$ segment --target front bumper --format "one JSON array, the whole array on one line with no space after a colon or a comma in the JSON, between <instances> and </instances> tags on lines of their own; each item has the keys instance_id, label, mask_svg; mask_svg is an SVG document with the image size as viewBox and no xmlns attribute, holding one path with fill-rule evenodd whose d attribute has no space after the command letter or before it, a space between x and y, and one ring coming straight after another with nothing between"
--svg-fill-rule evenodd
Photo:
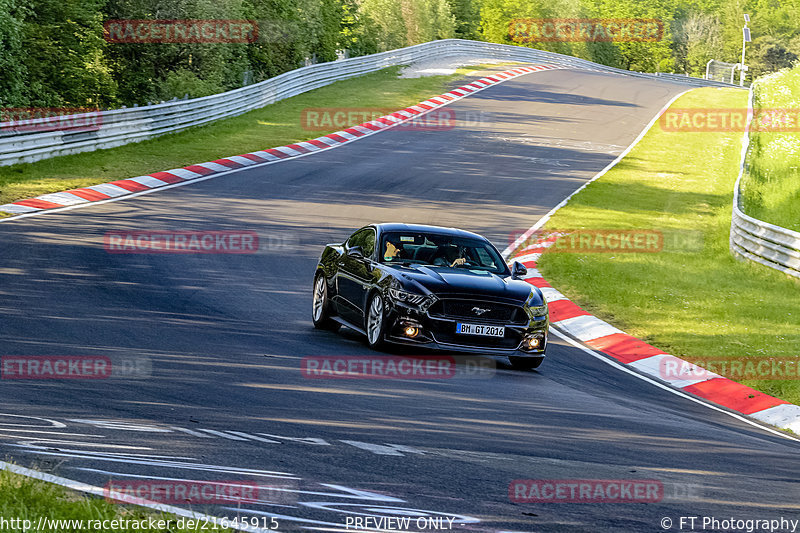
<instances>
[{"instance_id":1,"label":"front bumper","mask_svg":"<svg viewBox=\"0 0 800 533\"><path fill-rule=\"evenodd\" d=\"M388 313L387 342L428 349L466 353L486 354L518 357L543 358L546 350L549 321L547 317L531 319L526 324L514 323L506 323L476 319L436 316L432 316L417 309L397 302ZM505 336L501 338L464 335L456 333L456 322L470 322L505 327ZM535 349L526 349L523 340L529 335L540 338L540 345ZM404 331L409 326L417 329L417 333L413 338L406 335Z\"/></svg>"}]
</instances>

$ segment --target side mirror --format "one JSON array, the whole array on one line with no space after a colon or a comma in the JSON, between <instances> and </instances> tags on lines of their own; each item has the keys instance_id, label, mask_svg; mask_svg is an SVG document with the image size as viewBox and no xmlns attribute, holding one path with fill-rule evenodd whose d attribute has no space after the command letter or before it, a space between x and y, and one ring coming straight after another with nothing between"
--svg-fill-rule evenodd
<instances>
[{"instance_id":1,"label":"side mirror","mask_svg":"<svg viewBox=\"0 0 800 533\"><path fill-rule=\"evenodd\" d=\"M511 271L512 273L512 278L518 278L527 274L527 268L521 263L517 261L514 261Z\"/></svg>"},{"instance_id":2,"label":"side mirror","mask_svg":"<svg viewBox=\"0 0 800 533\"><path fill-rule=\"evenodd\" d=\"M347 255L351 257L359 259L363 259L364 256L362 247L360 246L353 246L347 250Z\"/></svg>"}]
</instances>

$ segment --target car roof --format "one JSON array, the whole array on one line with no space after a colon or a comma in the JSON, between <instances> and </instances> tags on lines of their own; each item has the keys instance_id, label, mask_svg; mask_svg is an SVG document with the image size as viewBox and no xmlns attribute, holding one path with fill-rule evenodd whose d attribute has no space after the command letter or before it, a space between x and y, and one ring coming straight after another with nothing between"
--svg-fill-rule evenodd
<instances>
[{"instance_id":1,"label":"car roof","mask_svg":"<svg viewBox=\"0 0 800 533\"><path fill-rule=\"evenodd\" d=\"M396 223L381 223L372 225L381 232L394 231L404 232L402 231L414 232L431 233L454 236L478 238L486 241L485 237L475 233L451 227L450 228L431 225Z\"/></svg>"}]
</instances>

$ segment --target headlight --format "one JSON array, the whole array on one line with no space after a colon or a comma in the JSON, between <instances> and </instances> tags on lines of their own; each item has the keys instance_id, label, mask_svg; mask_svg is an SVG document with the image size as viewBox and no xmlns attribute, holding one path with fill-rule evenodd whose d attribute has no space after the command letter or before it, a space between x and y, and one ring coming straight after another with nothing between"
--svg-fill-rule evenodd
<instances>
[{"instance_id":1,"label":"headlight","mask_svg":"<svg viewBox=\"0 0 800 533\"><path fill-rule=\"evenodd\" d=\"M432 295L423 295L398 289L389 289L390 296L397 302L406 303L411 305L420 307L421 311L425 311L436 301L436 297Z\"/></svg>"},{"instance_id":2,"label":"headlight","mask_svg":"<svg viewBox=\"0 0 800 533\"><path fill-rule=\"evenodd\" d=\"M547 315L548 311L548 308L545 302L545 305L528 307L529 311L532 316L542 316Z\"/></svg>"},{"instance_id":3,"label":"headlight","mask_svg":"<svg viewBox=\"0 0 800 533\"><path fill-rule=\"evenodd\" d=\"M547 315L548 311L548 306L546 300L542 299L542 305L531 305L532 301L538 300L536 291L532 290L526 302L526 307L530 315L536 317Z\"/></svg>"},{"instance_id":4,"label":"headlight","mask_svg":"<svg viewBox=\"0 0 800 533\"><path fill-rule=\"evenodd\" d=\"M426 297L427 296L423 295L417 294L402 290L396 289L390 289L389 292L393 299L400 302L409 303L414 305L418 305L425 301Z\"/></svg>"}]
</instances>

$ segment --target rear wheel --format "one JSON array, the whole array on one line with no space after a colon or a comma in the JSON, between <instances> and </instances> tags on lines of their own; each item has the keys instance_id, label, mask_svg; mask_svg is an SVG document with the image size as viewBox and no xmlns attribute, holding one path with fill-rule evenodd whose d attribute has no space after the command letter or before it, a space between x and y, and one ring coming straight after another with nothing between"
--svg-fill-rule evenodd
<instances>
[{"instance_id":1,"label":"rear wheel","mask_svg":"<svg viewBox=\"0 0 800 533\"><path fill-rule=\"evenodd\" d=\"M378 349L384 345L384 340L386 324L385 315L385 306L382 296L376 292L372 296L368 305L366 327L367 338L369 346L374 349Z\"/></svg>"},{"instance_id":2,"label":"rear wheel","mask_svg":"<svg viewBox=\"0 0 800 533\"><path fill-rule=\"evenodd\" d=\"M544 359L545 358L531 357L527 357L509 356L509 360L513 368L520 370L531 370L536 369L540 366Z\"/></svg>"},{"instance_id":3,"label":"rear wheel","mask_svg":"<svg viewBox=\"0 0 800 533\"><path fill-rule=\"evenodd\" d=\"M330 317L329 304L327 286L324 275L320 272L315 278L313 292L313 298L312 317L315 328L332 331L336 331L342 326Z\"/></svg>"}]
</instances>

